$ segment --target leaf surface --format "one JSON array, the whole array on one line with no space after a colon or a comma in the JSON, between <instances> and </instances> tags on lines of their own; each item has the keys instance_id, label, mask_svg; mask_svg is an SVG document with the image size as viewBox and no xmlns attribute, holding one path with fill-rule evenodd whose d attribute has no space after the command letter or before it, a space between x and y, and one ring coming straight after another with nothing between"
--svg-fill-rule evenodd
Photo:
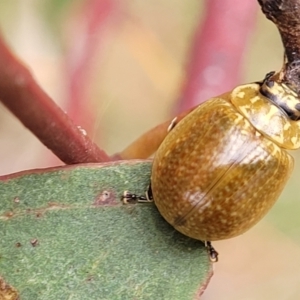
<instances>
[{"instance_id":1,"label":"leaf surface","mask_svg":"<svg viewBox=\"0 0 300 300\"><path fill-rule=\"evenodd\" d=\"M80 165L21 173L16 175L2 177L0 181L0 276L19 293L21 300L42 299L46 300L73 299L197 299L207 284L212 274L211 264L202 242L185 237L176 231L161 217L153 203L122 205L121 196L125 190L139 194L144 193L150 180L151 161L125 161L116 163Z\"/></svg>"}]
</instances>

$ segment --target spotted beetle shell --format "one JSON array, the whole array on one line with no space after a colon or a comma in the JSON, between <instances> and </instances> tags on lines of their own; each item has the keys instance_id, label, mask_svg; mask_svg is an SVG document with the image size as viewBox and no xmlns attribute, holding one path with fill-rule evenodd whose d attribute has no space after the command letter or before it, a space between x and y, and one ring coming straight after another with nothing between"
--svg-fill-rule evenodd
<instances>
[{"instance_id":1,"label":"spotted beetle shell","mask_svg":"<svg viewBox=\"0 0 300 300\"><path fill-rule=\"evenodd\" d=\"M174 127L167 136L159 148L154 159L151 179L153 196L156 205L161 214L175 229L188 236L196 239L212 241L230 238L242 234L258 222L271 208L281 193L289 177L293 167L293 158L271 138L269 133L256 128L248 113L252 110L251 106L246 105L244 115L239 106L239 102L232 104L232 96L235 102L238 93L241 102L248 93L243 94L246 90L238 89L229 94L209 100L194 110ZM257 84L253 84L250 88L255 96L263 97L259 93ZM269 110L266 106L265 121L269 121ZM272 112L280 109L270 103Z\"/></svg>"}]
</instances>

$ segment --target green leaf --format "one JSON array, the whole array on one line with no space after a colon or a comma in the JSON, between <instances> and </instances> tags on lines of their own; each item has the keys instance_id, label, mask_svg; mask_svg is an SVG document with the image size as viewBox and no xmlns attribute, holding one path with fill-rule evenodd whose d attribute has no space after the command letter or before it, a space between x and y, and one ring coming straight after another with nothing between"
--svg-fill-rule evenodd
<instances>
[{"instance_id":1,"label":"green leaf","mask_svg":"<svg viewBox=\"0 0 300 300\"><path fill-rule=\"evenodd\" d=\"M142 195L150 182L151 161L129 161L115 163L70 166L42 171L27 172L4 177L0 181L0 274L6 282L18 291L22 300L43 299L156 299L196 299L206 286L212 274L212 270L206 250L201 242L185 237L176 231L161 217L153 203L122 205L121 196L125 190Z\"/></svg>"}]
</instances>

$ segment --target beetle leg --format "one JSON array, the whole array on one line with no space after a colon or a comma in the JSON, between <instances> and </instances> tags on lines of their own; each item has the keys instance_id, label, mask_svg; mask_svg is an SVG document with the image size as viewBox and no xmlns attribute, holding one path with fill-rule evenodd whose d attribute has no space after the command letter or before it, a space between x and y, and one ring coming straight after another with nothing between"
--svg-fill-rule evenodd
<instances>
[{"instance_id":1,"label":"beetle leg","mask_svg":"<svg viewBox=\"0 0 300 300\"><path fill-rule=\"evenodd\" d=\"M145 193L146 199L147 197L148 202L153 202L153 195L152 190L151 183L150 183L146 192Z\"/></svg>"},{"instance_id":2,"label":"beetle leg","mask_svg":"<svg viewBox=\"0 0 300 300\"><path fill-rule=\"evenodd\" d=\"M134 203L137 202L137 195L135 194L133 194L128 191L124 191L123 195L122 196L123 205L124 204Z\"/></svg>"},{"instance_id":3,"label":"beetle leg","mask_svg":"<svg viewBox=\"0 0 300 300\"><path fill-rule=\"evenodd\" d=\"M205 241L205 246L207 249L211 262L217 262L218 260L218 253L211 244L211 242L209 241Z\"/></svg>"},{"instance_id":4,"label":"beetle leg","mask_svg":"<svg viewBox=\"0 0 300 300\"><path fill-rule=\"evenodd\" d=\"M141 196L131 193L128 191L124 191L122 198L123 204L136 203L146 203L153 202L152 192L151 187L151 185L149 185L148 189L145 193L145 195Z\"/></svg>"}]
</instances>

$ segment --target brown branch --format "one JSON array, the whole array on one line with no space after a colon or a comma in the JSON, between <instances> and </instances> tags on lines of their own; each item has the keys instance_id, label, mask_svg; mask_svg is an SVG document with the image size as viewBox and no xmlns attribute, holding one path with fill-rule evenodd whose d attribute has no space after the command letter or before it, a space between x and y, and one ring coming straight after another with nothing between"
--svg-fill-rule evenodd
<instances>
[{"instance_id":1,"label":"brown branch","mask_svg":"<svg viewBox=\"0 0 300 300\"><path fill-rule=\"evenodd\" d=\"M281 81L286 84L300 96L300 16L300 0L257 0L261 6L262 10L268 19L275 23L280 33L285 51L285 61L279 77Z\"/></svg>"},{"instance_id":2,"label":"brown branch","mask_svg":"<svg viewBox=\"0 0 300 300\"><path fill-rule=\"evenodd\" d=\"M83 131L78 128L72 121L52 100L39 86L35 81L27 68L14 56L6 45L1 36L0 37L0 101L35 135L39 138L39 140L64 162L68 164L109 161L107 154L96 146L86 135Z\"/></svg>"}]
</instances>

